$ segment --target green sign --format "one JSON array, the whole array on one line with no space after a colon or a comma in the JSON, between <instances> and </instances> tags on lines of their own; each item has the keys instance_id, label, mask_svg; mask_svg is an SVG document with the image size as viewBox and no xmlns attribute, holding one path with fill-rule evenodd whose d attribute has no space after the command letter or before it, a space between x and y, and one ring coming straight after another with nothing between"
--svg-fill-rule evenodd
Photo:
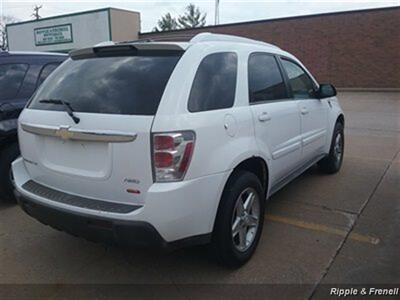
<instances>
[{"instance_id":1,"label":"green sign","mask_svg":"<svg viewBox=\"0 0 400 300\"><path fill-rule=\"evenodd\" d=\"M69 43L73 42L72 29L72 24L62 24L64 25L59 25L47 27L38 28L34 29L35 44L36 46L49 45L56 44Z\"/></svg>"}]
</instances>

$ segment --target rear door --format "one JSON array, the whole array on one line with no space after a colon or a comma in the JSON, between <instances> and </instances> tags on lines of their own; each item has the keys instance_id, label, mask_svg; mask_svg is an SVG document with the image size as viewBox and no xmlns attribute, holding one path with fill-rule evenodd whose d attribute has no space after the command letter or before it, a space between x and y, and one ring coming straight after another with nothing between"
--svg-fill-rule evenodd
<instances>
[{"instance_id":1,"label":"rear door","mask_svg":"<svg viewBox=\"0 0 400 300\"><path fill-rule=\"evenodd\" d=\"M298 105L301 118L302 136L302 159L304 163L315 158L319 155L323 153L326 144L328 119L328 104L326 100L317 99L315 96L316 85L304 69L300 65L293 61L282 57L282 65L287 75L293 98L298 100Z\"/></svg>"},{"instance_id":2,"label":"rear door","mask_svg":"<svg viewBox=\"0 0 400 300\"><path fill-rule=\"evenodd\" d=\"M153 119L170 76L182 53L164 53L148 51L139 51L126 52L109 53L82 58L70 59L52 73L40 87L28 107L21 115L19 122L21 152L31 178L37 182L55 189L78 195L115 202L142 203L146 193L153 181L151 164L150 135ZM67 113L62 101L71 108L80 121L76 123ZM134 190L134 194L127 192Z\"/></svg>"},{"instance_id":3,"label":"rear door","mask_svg":"<svg viewBox=\"0 0 400 300\"><path fill-rule=\"evenodd\" d=\"M260 150L271 157L270 166L270 171L273 176L271 186L291 173L298 165L301 158L301 140L300 119L297 101L289 98L288 92L276 59L273 55L266 53L253 53L249 56L248 65L249 100L255 124L255 134Z\"/></svg>"},{"instance_id":4,"label":"rear door","mask_svg":"<svg viewBox=\"0 0 400 300\"><path fill-rule=\"evenodd\" d=\"M23 84L26 75L29 69L29 64L23 63L10 62L0 63L0 105L4 106L8 105L12 106L17 100L19 92Z\"/></svg>"}]
</instances>

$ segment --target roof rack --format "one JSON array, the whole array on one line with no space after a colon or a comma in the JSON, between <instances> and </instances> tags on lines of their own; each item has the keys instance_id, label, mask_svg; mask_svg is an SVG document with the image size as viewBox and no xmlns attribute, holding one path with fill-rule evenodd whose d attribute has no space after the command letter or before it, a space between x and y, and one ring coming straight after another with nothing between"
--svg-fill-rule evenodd
<instances>
[{"instance_id":1,"label":"roof rack","mask_svg":"<svg viewBox=\"0 0 400 300\"><path fill-rule=\"evenodd\" d=\"M191 39L196 35L194 34L187 34L185 35L175 35L165 36L161 37L153 38L153 41L174 41L183 42L187 42L191 41Z\"/></svg>"},{"instance_id":2,"label":"roof rack","mask_svg":"<svg viewBox=\"0 0 400 300\"><path fill-rule=\"evenodd\" d=\"M116 44L115 42L111 41L105 41L101 42L97 44L94 45L94 47L110 46L112 46Z\"/></svg>"},{"instance_id":3,"label":"roof rack","mask_svg":"<svg viewBox=\"0 0 400 300\"><path fill-rule=\"evenodd\" d=\"M145 39L129 40L125 41L115 42L115 44L126 44L137 43L141 43L154 42L154 40L150 38L145 38Z\"/></svg>"},{"instance_id":4,"label":"roof rack","mask_svg":"<svg viewBox=\"0 0 400 300\"><path fill-rule=\"evenodd\" d=\"M231 42L238 43L253 44L271 47L278 49L281 49L275 45L267 43L260 41L238 36L221 34L217 34L206 32L195 34L178 35L174 34L168 35L168 31L166 36L151 38L140 39L128 41L116 42L108 41L97 44L95 47L104 46L120 45L127 44L163 42L189 42L190 44L194 44L204 42Z\"/></svg>"},{"instance_id":5,"label":"roof rack","mask_svg":"<svg viewBox=\"0 0 400 300\"><path fill-rule=\"evenodd\" d=\"M202 33L200 33L194 36L190 41L191 43L210 42L232 42L239 43L254 44L272 47L279 49L280 48L275 45L271 44L260 41L242 37L230 35L221 34L217 34L206 32Z\"/></svg>"},{"instance_id":6,"label":"roof rack","mask_svg":"<svg viewBox=\"0 0 400 300\"><path fill-rule=\"evenodd\" d=\"M189 42L194 36L194 34L189 34L187 35L173 35L160 37L152 38L139 39L135 40L118 42L116 44L138 43L155 42L171 41L176 42Z\"/></svg>"}]
</instances>

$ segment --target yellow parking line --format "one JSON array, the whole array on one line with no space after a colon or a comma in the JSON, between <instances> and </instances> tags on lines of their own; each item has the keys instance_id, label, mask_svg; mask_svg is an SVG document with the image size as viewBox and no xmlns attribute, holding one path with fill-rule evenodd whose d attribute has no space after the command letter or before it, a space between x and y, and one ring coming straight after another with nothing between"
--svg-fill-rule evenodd
<instances>
[{"instance_id":1,"label":"yellow parking line","mask_svg":"<svg viewBox=\"0 0 400 300\"><path fill-rule=\"evenodd\" d=\"M305 222L301 220L295 219L274 215L266 215L266 220L277 222L290 225L301 228L332 234L338 235L344 237L347 235L347 231L327 226L322 224L318 224L309 222ZM364 242L376 245L380 242L379 238L374 237L351 232L349 236L349 240L350 239L360 242Z\"/></svg>"},{"instance_id":2,"label":"yellow parking line","mask_svg":"<svg viewBox=\"0 0 400 300\"><path fill-rule=\"evenodd\" d=\"M375 237L364 235L362 235L357 233L351 232L349 236L350 239L361 242L365 242L376 245L380 242L380 239Z\"/></svg>"},{"instance_id":3,"label":"yellow parking line","mask_svg":"<svg viewBox=\"0 0 400 300\"><path fill-rule=\"evenodd\" d=\"M392 160L391 158L387 159L379 158L368 157L362 156L352 156L349 155L345 156L345 158L350 159L359 159L361 158L367 160L378 161L391 162Z\"/></svg>"}]
</instances>

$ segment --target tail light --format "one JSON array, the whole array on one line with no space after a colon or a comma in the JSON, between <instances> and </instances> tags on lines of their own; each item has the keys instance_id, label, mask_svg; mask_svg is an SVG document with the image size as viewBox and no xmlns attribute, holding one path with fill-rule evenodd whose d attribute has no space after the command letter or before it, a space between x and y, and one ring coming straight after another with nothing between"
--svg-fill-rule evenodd
<instances>
[{"instance_id":1,"label":"tail light","mask_svg":"<svg viewBox=\"0 0 400 300\"><path fill-rule=\"evenodd\" d=\"M182 181L190 163L194 148L195 138L194 132L190 131L184 131L182 132L160 133L156 133L152 135L153 142L152 146L153 172L155 181L159 182Z\"/></svg>"}]
</instances>

